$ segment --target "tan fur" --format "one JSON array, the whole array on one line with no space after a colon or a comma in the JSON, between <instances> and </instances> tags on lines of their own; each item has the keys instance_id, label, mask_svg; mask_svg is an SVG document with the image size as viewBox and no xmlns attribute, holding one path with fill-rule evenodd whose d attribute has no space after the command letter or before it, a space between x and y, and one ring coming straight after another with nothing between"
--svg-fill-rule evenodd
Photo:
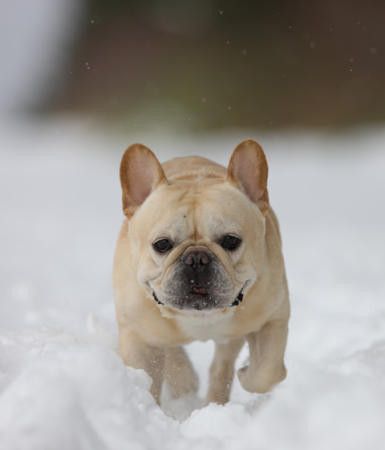
<instances>
[{"instance_id":1,"label":"tan fur","mask_svg":"<svg viewBox=\"0 0 385 450\"><path fill-rule=\"evenodd\" d=\"M163 380L167 381L174 396L178 396L197 390L197 377L187 356L181 346L194 340L213 339L216 343L216 352L210 371L210 384L207 396L207 402L224 403L228 401L234 370L234 362L244 342L248 342L250 353L250 364L237 372L243 388L251 392L266 392L285 377L284 357L290 308L278 223L275 214L268 204L267 185L267 164L259 170L265 172L265 182L259 178L260 185L253 190L253 202L248 198L251 180L240 169L240 180L236 179L238 171L231 162L228 170L206 159L197 157L177 158L162 164L163 174L150 154L145 157L151 158L150 165L155 168L155 185L141 205L129 204L129 190L124 180L126 176L123 169L122 178L124 207L128 218L124 221L118 240L114 263L114 285L120 354L127 365L146 370L153 380L152 393L158 402ZM193 246L202 246L213 252L220 261L233 286L234 299L247 279L243 302L238 306L206 311L179 310L165 305L158 305L152 297L151 287L163 293L165 281L172 271L178 258L186 249ZM216 230L231 226L239 229L245 244L241 252L231 256L215 242ZM180 244L166 257L160 258L151 251L151 242L164 233L171 233ZM234 152L231 161L244 157L238 152L249 153L250 146L256 148L255 164L263 164L262 157L252 141L244 141Z\"/></svg>"}]
</instances>

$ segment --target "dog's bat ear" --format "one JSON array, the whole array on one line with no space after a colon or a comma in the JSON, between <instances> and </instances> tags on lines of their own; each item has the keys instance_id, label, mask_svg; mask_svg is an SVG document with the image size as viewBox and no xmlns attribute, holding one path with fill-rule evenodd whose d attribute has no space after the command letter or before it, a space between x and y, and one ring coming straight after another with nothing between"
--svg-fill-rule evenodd
<instances>
[{"instance_id":1,"label":"dog's bat ear","mask_svg":"<svg viewBox=\"0 0 385 450\"><path fill-rule=\"evenodd\" d=\"M164 172L158 160L152 151L145 146L141 144L136 143L127 148L123 155L120 167L120 176L122 191L123 212L129 218L133 215L135 211L145 200L154 189L161 184L167 182Z\"/></svg>"},{"instance_id":2,"label":"dog's bat ear","mask_svg":"<svg viewBox=\"0 0 385 450\"><path fill-rule=\"evenodd\" d=\"M256 141L250 139L242 142L236 147L232 154L228 168L228 173L227 178L229 182L233 184L245 193L259 208L264 215L269 207L269 203L267 187L268 167L265 155L261 147Z\"/></svg>"}]
</instances>

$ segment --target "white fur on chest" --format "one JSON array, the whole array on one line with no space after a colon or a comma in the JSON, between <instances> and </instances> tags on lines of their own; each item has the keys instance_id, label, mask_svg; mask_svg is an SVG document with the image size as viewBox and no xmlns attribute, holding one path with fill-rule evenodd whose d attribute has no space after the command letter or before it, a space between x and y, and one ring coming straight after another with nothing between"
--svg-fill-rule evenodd
<instances>
[{"instance_id":1,"label":"white fur on chest","mask_svg":"<svg viewBox=\"0 0 385 450\"><path fill-rule=\"evenodd\" d=\"M201 312L197 314L186 315L180 316L176 318L182 332L190 339L205 341L211 339L220 342L228 339L228 333L230 322L233 316L234 312L230 310L225 312Z\"/></svg>"}]
</instances>

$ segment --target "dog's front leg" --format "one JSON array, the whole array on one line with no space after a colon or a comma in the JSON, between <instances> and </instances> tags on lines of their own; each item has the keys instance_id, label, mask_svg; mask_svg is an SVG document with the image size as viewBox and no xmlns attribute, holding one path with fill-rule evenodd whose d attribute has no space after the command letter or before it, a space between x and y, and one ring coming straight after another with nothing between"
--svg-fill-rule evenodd
<instances>
[{"instance_id":1,"label":"dog's front leg","mask_svg":"<svg viewBox=\"0 0 385 450\"><path fill-rule=\"evenodd\" d=\"M194 393L198 390L199 380L198 376L194 369L192 364L184 348L182 347L170 347L166 349L165 356L164 378L168 385L171 396L177 398L190 393Z\"/></svg>"},{"instance_id":2,"label":"dog's front leg","mask_svg":"<svg viewBox=\"0 0 385 450\"><path fill-rule=\"evenodd\" d=\"M215 353L213 361L210 368L210 378L209 389L206 398L206 403L214 402L220 404L225 404L229 399L234 373L234 363L244 343L244 338L234 339L226 343L216 343Z\"/></svg>"},{"instance_id":3,"label":"dog's front leg","mask_svg":"<svg viewBox=\"0 0 385 450\"><path fill-rule=\"evenodd\" d=\"M284 354L287 340L288 326L287 320L272 320L263 326L261 330L257 332L249 334L247 337L250 353L250 361L249 365L242 368L238 371L238 376L241 384L246 391L257 393L263 393L267 392L277 383L283 380L286 376L286 369L284 363Z\"/></svg>"},{"instance_id":4,"label":"dog's front leg","mask_svg":"<svg viewBox=\"0 0 385 450\"><path fill-rule=\"evenodd\" d=\"M160 403L160 398L164 373L165 350L157 347L151 346L146 343L139 337L129 329L119 327L119 352L125 364L132 367L145 370L152 379L151 393L158 404Z\"/></svg>"}]
</instances>

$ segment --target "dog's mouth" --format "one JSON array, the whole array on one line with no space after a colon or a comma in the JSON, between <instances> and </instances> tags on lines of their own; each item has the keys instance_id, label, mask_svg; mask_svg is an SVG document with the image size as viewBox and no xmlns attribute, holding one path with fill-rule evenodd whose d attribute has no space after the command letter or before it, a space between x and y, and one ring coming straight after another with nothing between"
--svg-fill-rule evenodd
<instances>
[{"instance_id":1,"label":"dog's mouth","mask_svg":"<svg viewBox=\"0 0 385 450\"><path fill-rule=\"evenodd\" d=\"M229 305L227 306L233 307L237 306L241 304L244 298L244 294L243 292L247 284L247 281L246 281L241 289L238 294L234 301ZM164 303L160 301L155 292L156 291L152 291L153 298L156 302L157 304L165 306L164 305ZM195 309L205 309L203 308L192 308ZM203 296L203 295L207 295L205 292L204 294L200 294Z\"/></svg>"},{"instance_id":2,"label":"dog's mouth","mask_svg":"<svg viewBox=\"0 0 385 450\"><path fill-rule=\"evenodd\" d=\"M156 302L160 305L164 305L165 304L161 302L156 295L154 291L152 291L153 297Z\"/></svg>"},{"instance_id":3,"label":"dog's mouth","mask_svg":"<svg viewBox=\"0 0 385 450\"><path fill-rule=\"evenodd\" d=\"M244 297L243 290L245 286L245 284L240 291L238 295L231 305L231 307L236 306L237 306L241 303L242 303Z\"/></svg>"}]
</instances>

